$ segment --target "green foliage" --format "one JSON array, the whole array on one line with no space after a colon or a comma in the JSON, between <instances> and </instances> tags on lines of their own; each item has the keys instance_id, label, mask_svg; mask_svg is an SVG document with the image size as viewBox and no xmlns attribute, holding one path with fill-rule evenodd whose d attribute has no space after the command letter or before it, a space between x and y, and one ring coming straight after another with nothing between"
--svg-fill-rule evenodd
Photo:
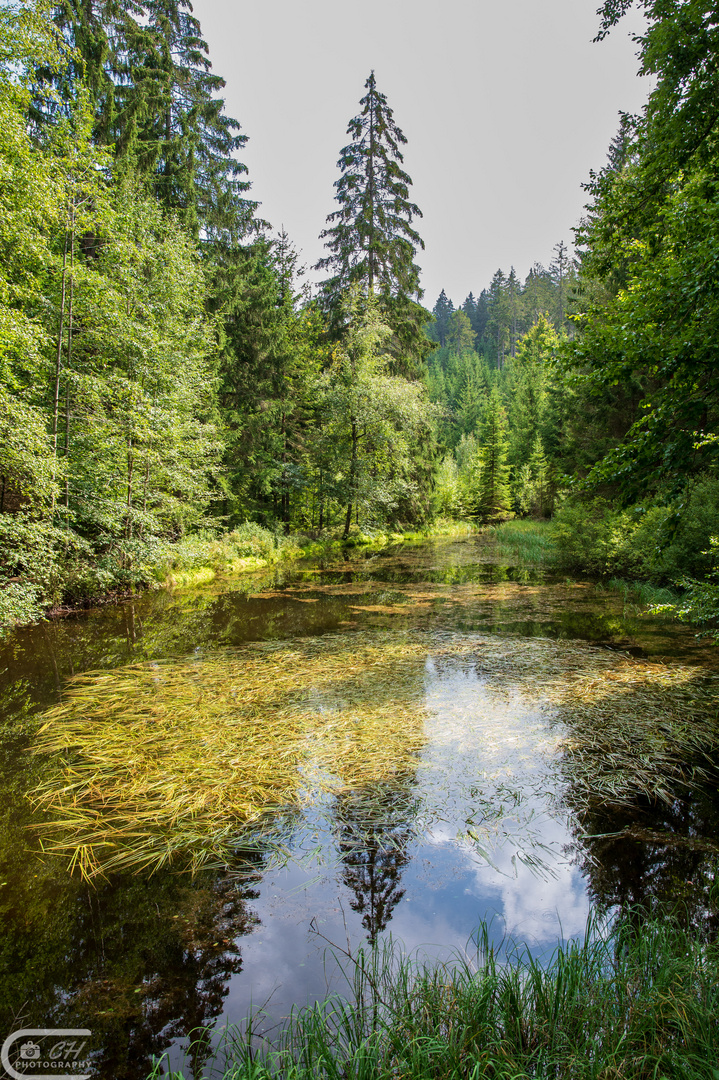
<instances>
[{"instance_id":1,"label":"green foliage","mask_svg":"<svg viewBox=\"0 0 719 1080\"><path fill-rule=\"evenodd\" d=\"M633 543L638 530L638 515L625 511L614 511L605 501L599 499L592 502L567 502L560 507L553 520L553 534L558 568L600 575L624 573L639 576L646 576L645 552L640 545Z\"/></svg>"},{"instance_id":2,"label":"green foliage","mask_svg":"<svg viewBox=\"0 0 719 1080\"><path fill-rule=\"evenodd\" d=\"M4 255L0 271L0 534L7 620L18 620L41 604L84 598L147 580L157 541L183 532L202 518L211 498L211 481L219 450L214 411L214 327L204 312L205 274L196 245L127 172L113 174L110 158L91 144L92 113L82 84L36 138L27 122L30 72L41 66L62 84L70 74L72 54L62 55L43 8L30 5L2 12L3 49L0 59L0 188L0 246Z\"/></svg>"},{"instance_id":3,"label":"green foliage","mask_svg":"<svg viewBox=\"0 0 719 1080\"><path fill-rule=\"evenodd\" d=\"M494 390L488 400L482 427L482 441L480 453L480 474L475 511L483 521L495 521L507 515L510 505L507 458L508 447L505 410L498 392Z\"/></svg>"},{"instance_id":4,"label":"green foliage","mask_svg":"<svg viewBox=\"0 0 719 1080\"><path fill-rule=\"evenodd\" d=\"M40 601L40 594L38 589L30 584L12 583L0 589L0 639L6 630L16 625L26 624L41 619L43 612L43 605Z\"/></svg>"},{"instance_id":5,"label":"green foliage","mask_svg":"<svg viewBox=\"0 0 719 1080\"><path fill-rule=\"evenodd\" d=\"M602 403L597 418L612 437L605 445L597 428L591 438L589 485L614 491L626 503L667 492L674 498L690 479L714 464L719 417L714 346L719 325L716 287L719 220L717 213L717 170L719 150L716 134L716 27L712 6L691 0L669 5L651 0L641 6L647 18L647 32L638 40L643 71L655 78L647 105L640 117L624 117L605 167L588 185L592 203L577 236L583 248L580 299L576 314L580 334L567 354L571 374L587 402ZM602 6L602 37L632 3L609 2Z\"/></svg>"},{"instance_id":6,"label":"green foliage","mask_svg":"<svg viewBox=\"0 0 719 1080\"><path fill-rule=\"evenodd\" d=\"M681 581L683 592L679 600L672 598L653 598L651 611L656 614L672 615L682 621L701 628L703 635L710 635L719 643L719 586L716 582L717 572L711 574L712 580L700 581L688 578ZM715 551L719 543L719 538L714 538L713 543L716 560L719 564L719 552Z\"/></svg>"},{"instance_id":7,"label":"green foliage","mask_svg":"<svg viewBox=\"0 0 719 1080\"><path fill-rule=\"evenodd\" d=\"M421 384L388 373L389 359L381 350L391 331L381 320L377 301L361 297L356 288L346 297L345 318L348 329L344 342L334 347L331 365L317 376L314 396L318 402L319 436L316 445L323 466L326 493L346 508L343 536L349 536L353 510L372 524L396 520L401 504L415 501L420 493L412 454L423 432L431 429L432 410Z\"/></svg>"},{"instance_id":8,"label":"green foliage","mask_svg":"<svg viewBox=\"0 0 719 1080\"><path fill-rule=\"evenodd\" d=\"M682 499L664 505L634 506L624 510L616 510L605 500L566 501L552 519L558 566L590 573L635 578L659 584L681 585L713 575L716 566L712 537L719 534L719 480L708 474L690 485Z\"/></svg>"},{"instance_id":9,"label":"green foliage","mask_svg":"<svg viewBox=\"0 0 719 1080\"><path fill-rule=\"evenodd\" d=\"M432 500L434 512L439 516L450 518L462 518L466 512L462 485L456 459L454 454L446 454L438 466Z\"/></svg>"},{"instance_id":10,"label":"green foliage","mask_svg":"<svg viewBox=\"0 0 719 1080\"><path fill-rule=\"evenodd\" d=\"M719 1037L715 1017L719 1002L717 945L681 927L678 919L647 917L636 911L605 929L590 925L583 941L563 944L541 963L525 948L515 946L506 958L496 956L486 925L477 932L477 962L458 961L442 966L407 958L393 942L357 956L338 948L345 966L346 993L318 1003L291 1017L272 1044L258 1051L251 1024L222 1047L229 1060L224 1073L225 1080L267 1080L278 1075L304 1080L320 1076L389 1078L550 1076L559 1080L594 1080L611 1076L691 1078L695 1080L715 1080ZM152 1079L162 1075L159 1062Z\"/></svg>"},{"instance_id":11,"label":"green foliage","mask_svg":"<svg viewBox=\"0 0 719 1080\"><path fill-rule=\"evenodd\" d=\"M41 128L54 125L57 113L47 100L52 90L71 109L83 91L88 91L92 117L92 142L113 148L118 162L143 176L164 208L174 211L193 237L202 234L206 242L235 242L252 228L252 217L257 204L247 201L246 169L235 156L244 146L248 137L239 133L239 123L224 114L224 100L218 96L226 82L212 71L200 25L188 0L130 0L122 4L89 4L73 0L64 0L54 5L53 21L72 50L62 68L43 62L39 66L33 113Z\"/></svg>"},{"instance_id":12,"label":"green foliage","mask_svg":"<svg viewBox=\"0 0 719 1080\"><path fill-rule=\"evenodd\" d=\"M520 467L514 483L516 503L521 514L532 514L539 517L547 517L551 512L553 504L553 494L549 466L544 451L541 438L537 436L528 462Z\"/></svg>"},{"instance_id":13,"label":"green foliage","mask_svg":"<svg viewBox=\"0 0 719 1080\"><path fill-rule=\"evenodd\" d=\"M217 536L193 535L171 544L165 544L158 553L153 569L154 576L159 580L171 579L179 584L183 572L210 569L215 574L229 574L293 557L300 553L296 539L277 534L253 522L245 522L228 533Z\"/></svg>"}]
</instances>

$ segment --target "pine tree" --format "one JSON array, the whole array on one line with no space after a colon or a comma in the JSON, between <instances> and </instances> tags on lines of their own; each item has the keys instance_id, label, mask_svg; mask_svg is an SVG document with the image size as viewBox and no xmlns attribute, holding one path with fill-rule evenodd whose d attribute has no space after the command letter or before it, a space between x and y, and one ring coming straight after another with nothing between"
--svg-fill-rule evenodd
<instances>
[{"instance_id":1,"label":"pine tree","mask_svg":"<svg viewBox=\"0 0 719 1080\"><path fill-rule=\"evenodd\" d=\"M443 288L432 311L435 321L430 330L432 339L442 347L446 344L449 320L454 310L453 302L447 297Z\"/></svg>"},{"instance_id":2,"label":"pine tree","mask_svg":"<svg viewBox=\"0 0 719 1080\"><path fill-rule=\"evenodd\" d=\"M416 374L420 362L428 350L424 329L428 314L419 304L423 294L419 284L419 268L415 262L416 250L425 246L411 222L422 213L409 197L410 176L402 170L403 156L399 147L407 141L394 119L384 94L378 91L373 71L365 84L367 92L360 102L361 112L349 122L347 132L352 141L342 149L338 165L343 174L336 183L336 199L341 207L326 218L329 225L321 234L330 253L316 264L315 269L330 271L331 275L322 286L324 306L329 310L335 330L340 330L344 295L350 286L359 285L366 296L377 295L383 318L393 333L390 351L396 358L395 371Z\"/></svg>"},{"instance_id":3,"label":"pine tree","mask_svg":"<svg viewBox=\"0 0 719 1080\"><path fill-rule=\"evenodd\" d=\"M486 406L482 431L482 442L480 455L481 471L476 510L479 516L486 521L498 520L506 514L510 505L507 459L507 420L499 392L496 387L490 395Z\"/></svg>"}]
</instances>

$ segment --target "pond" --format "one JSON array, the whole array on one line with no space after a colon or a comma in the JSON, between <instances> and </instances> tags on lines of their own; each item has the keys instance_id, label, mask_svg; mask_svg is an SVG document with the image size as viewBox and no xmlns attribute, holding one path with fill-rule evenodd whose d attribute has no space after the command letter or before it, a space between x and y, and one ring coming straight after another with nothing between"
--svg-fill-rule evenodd
<instances>
[{"instance_id":1,"label":"pond","mask_svg":"<svg viewBox=\"0 0 719 1080\"><path fill-rule=\"evenodd\" d=\"M623 905L683 902L689 920L713 925L719 801L702 713L715 717L716 649L676 624L639 614L620 596L589 583L553 579L538 571L498 565L481 536L399 545L334 563L302 565L191 592L161 592L19 631L1 644L3 821L0 855L0 1007L4 1037L19 1028L91 1028L94 1075L103 1080L143 1080L161 1054L196 1078L225 1028L259 1008L267 1031L293 1008L343 989L343 974L331 951L394 938L435 958L472 954L474 932L483 920L500 952L513 938L543 956L560 940L583 935L590 912L609 913ZM704 771L689 775L663 734L672 725L684 733ZM40 715L51 718L52 754L33 754ZM182 775L203 789L201 800L183 806ZM249 799L247 768L270 777ZM185 1057L189 1033L203 1027L208 1037ZM130 773L116 763L127 745L135 756ZM87 858L70 867L81 838ZM26 796L44 790L44 804ZM179 872L193 858L197 872Z\"/></svg>"}]
</instances>

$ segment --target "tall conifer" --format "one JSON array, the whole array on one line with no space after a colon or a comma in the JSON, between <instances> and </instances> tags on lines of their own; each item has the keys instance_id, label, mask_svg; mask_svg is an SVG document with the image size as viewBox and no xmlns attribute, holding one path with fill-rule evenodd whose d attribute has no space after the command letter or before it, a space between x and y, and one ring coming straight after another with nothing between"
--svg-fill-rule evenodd
<instances>
[{"instance_id":1,"label":"tall conifer","mask_svg":"<svg viewBox=\"0 0 719 1080\"><path fill-rule=\"evenodd\" d=\"M80 63L67 63L59 74L49 69L38 72L35 118L38 122L52 120L56 109L43 94L43 83L53 82L70 103L82 85L89 89L95 118L94 141L101 145L113 145L117 159L126 159L150 181L161 204L175 211L194 235L235 240L247 233L256 205L245 198L248 182L242 177L246 170L234 154L244 146L247 137L239 132L239 123L224 114L224 100L218 96L226 82L212 71L199 21L193 16L191 0L62 0L53 7L53 18L64 39L76 50Z\"/></svg>"},{"instance_id":2,"label":"tall conifer","mask_svg":"<svg viewBox=\"0 0 719 1080\"><path fill-rule=\"evenodd\" d=\"M440 346L444 346L446 342L450 316L454 310L453 302L447 297L443 288L432 311L436 323L431 327L431 332L433 339L437 341Z\"/></svg>"},{"instance_id":3,"label":"tall conifer","mask_svg":"<svg viewBox=\"0 0 719 1080\"><path fill-rule=\"evenodd\" d=\"M335 185L339 208L328 216L328 228L322 232L329 254L316 264L315 269L328 270L331 274L322 287L323 296L337 330L342 309L342 296L351 285L359 285L364 293L378 297L383 317L393 332L391 350L397 361L396 368L406 374L414 372L428 348L424 328L428 315L419 303L423 295L419 283L419 268L415 262L416 250L425 246L411 222L422 213L409 197L410 177L402 168L403 156L400 148L407 140L395 122L385 96L377 89L375 77L372 71L365 85L367 92L360 102L361 112L349 122L347 132L352 141L342 149L338 165L343 173Z\"/></svg>"},{"instance_id":4,"label":"tall conifer","mask_svg":"<svg viewBox=\"0 0 719 1080\"><path fill-rule=\"evenodd\" d=\"M477 513L484 521L500 520L507 512L510 504L507 459L507 426L506 413L496 386L489 396L482 425L481 474L477 503Z\"/></svg>"}]
</instances>

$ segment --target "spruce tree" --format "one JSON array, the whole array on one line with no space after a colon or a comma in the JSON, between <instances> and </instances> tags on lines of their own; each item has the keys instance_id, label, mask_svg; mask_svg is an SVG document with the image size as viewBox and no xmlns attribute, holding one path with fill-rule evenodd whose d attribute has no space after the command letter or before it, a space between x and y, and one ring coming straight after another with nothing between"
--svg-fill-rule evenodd
<instances>
[{"instance_id":1,"label":"spruce tree","mask_svg":"<svg viewBox=\"0 0 719 1080\"><path fill-rule=\"evenodd\" d=\"M507 290L507 280L502 270L498 269L493 276L488 292L488 311L487 330L490 337L491 350L496 358L496 366L500 371L503 367L506 350L509 343L510 335L511 313L509 309Z\"/></svg>"},{"instance_id":2,"label":"spruce tree","mask_svg":"<svg viewBox=\"0 0 719 1080\"><path fill-rule=\"evenodd\" d=\"M475 302L473 315L469 316L472 324L472 328L477 336L477 342L481 343L485 334L489 317L488 298L488 292L484 288Z\"/></svg>"},{"instance_id":3,"label":"spruce tree","mask_svg":"<svg viewBox=\"0 0 719 1080\"><path fill-rule=\"evenodd\" d=\"M446 344L449 321L450 317L454 310L453 302L447 297L443 288L432 311L435 321L430 330L432 339L442 347Z\"/></svg>"},{"instance_id":4,"label":"spruce tree","mask_svg":"<svg viewBox=\"0 0 719 1080\"><path fill-rule=\"evenodd\" d=\"M154 100L145 125L138 130L138 140L154 148L154 187L162 204L176 210L187 226L196 234L203 232L211 237L228 235L235 240L245 232L256 204L248 203L243 196L249 185L243 178L246 168L233 157L246 143L247 137L239 132L239 123L224 114L224 100L217 95L225 85L224 79L212 72L199 21L193 16L191 0L145 0L144 6L149 19L146 40L150 46L144 59L155 79Z\"/></svg>"},{"instance_id":5,"label":"spruce tree","mask_svg":"<svg viewBox=\"0 0 719 1080\"><path fill-rule=\"evenodd\" d=\"M54 122L58 110L52 95L45 94L45 86L51 82L69 104L84 85L89 90L95 120L93 136L97 145L113 145L116 157L148 179L162 205L173 210L196 237L236 241L250 230L256 205L246 199L245 167L235 157L248 138L239 132L239 123L224 114L224 100L218 96L225 84L220 76L213 74L198 19L193 16L191 0L62 0L53 7L53 19L65 41L73 47L77 57L58 71L47 67L38 71L33 117L36 123Z\"/></svg>"},{"instance_id":6,"label":"spruce tree","mask_svg":"<svg viewBox=\"0 0 719 1080\"><path fill-rule=\"evenodd\" d=\"M564 326L567 303L569 281L572 268L572 261L568 253L568 249L564 242L560 241L554 246L555 259L550 266L550 274L556 291L555 308L555 316L557 328L561 330Z\"/></svg>"},{"instance_id":7,"label":"spruce tree","mask_svg":"<svg viewBox=\"0 0 719 1080\"><path fill-rule=\"evenodd\" d=\"M469 319L463 310L459 309L451 315L448 321L447 342L452 351L461 356L474 350L476 336L473 330Z\"/></svg>"},{"instance_id":8,"label":"spruce tree","mask_svg":"<svg viewBox=\"0 0 719 1080\"><path fill-rule=\"evenodd\" d=\"M512 359L516 354L516 347L520 329L521 286L513 265L506 280L507 303L509 328L509 349Z\"/></svg>"},{"instance_id":9,"label":"spruce tree","mask_svg":"<svg viewBox=\"0 0 719 1080\"><path fill-rule=\"evenodd\" d=\"M377 296L384 321L392 331L390 350L396 360L395 369L400 373L417 375L420 362L429 348L424 330L428 314L419 303L423 295L419 283L419 268L415 262L416 250L425 246L411 222L422 213L409 197L410 176L402 170L403 156L400 148L407 140L395 122L385 96L377 89L375 77L372 71L365 85L367 92L360 102L361 112L349 122L347 132L352 141L342 149L338 164L343 174L335 185L339 209L327 216L328 227L321 234L329 254L316 264L315 269L329 271L331 275L322 286L323 302L330 314L335 331L340 331L344 295L351 286L358 285L366 296Z\"/></svg>"},{"instance_id":10,"label":"spruce tree","mask_svg":"<svg viewBox=\"0 0 719 1080\"><path fill-rule=\"evenodd\" d=\"M491 393L486 406L482 431L482 444L480 453L481 469L479 488L477 499L477 512L481 519L487 521L500 520L508 512L510 504L507 459L507 424L506 415L498 389L494 388Z\"/></svg>"}]
</instances>

